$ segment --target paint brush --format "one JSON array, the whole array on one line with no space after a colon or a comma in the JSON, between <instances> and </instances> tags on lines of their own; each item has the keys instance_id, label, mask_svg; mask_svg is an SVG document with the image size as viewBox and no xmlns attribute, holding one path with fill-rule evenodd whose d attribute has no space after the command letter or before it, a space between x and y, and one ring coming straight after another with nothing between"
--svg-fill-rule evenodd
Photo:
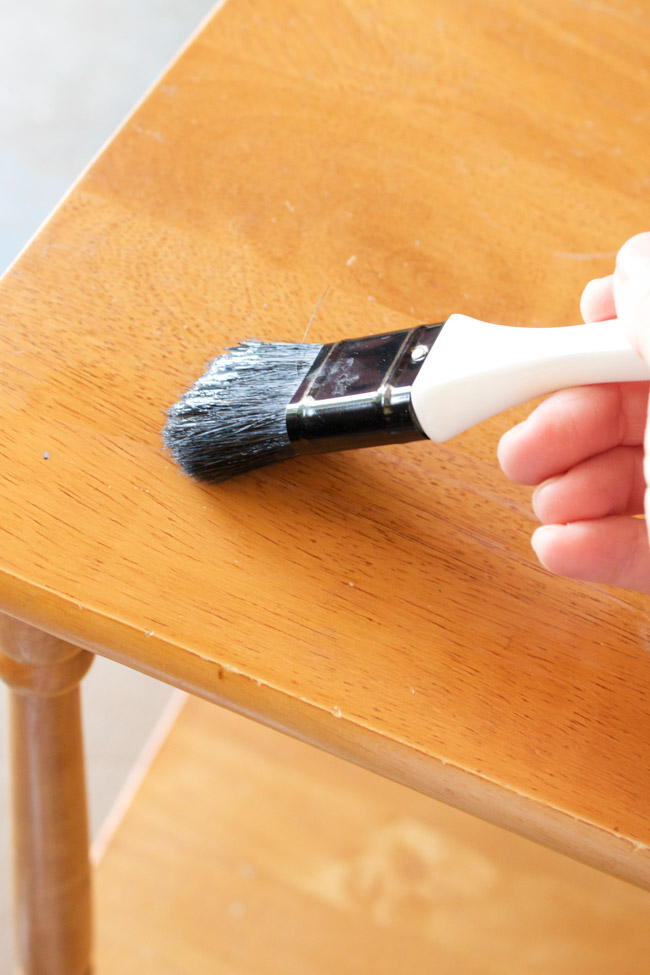
<instances>
[{"instance_id":1,"label":"paint brush","mask_svg":"<svg viewBox=\"0 0 650 975\"><path fill-rule=\"evenodd\" d=\"M586 325L540 328L500 326L455 313L444 324L428 325L324 345L247 340L213 360L202 377L168 410L163 442L183 469L194 478L213 483L303 454L338 451L425 439L441 442L508 408L562 388L595 383L649 380L650 368L632 349L617 320Z\"/></svg>"}]
</instances>

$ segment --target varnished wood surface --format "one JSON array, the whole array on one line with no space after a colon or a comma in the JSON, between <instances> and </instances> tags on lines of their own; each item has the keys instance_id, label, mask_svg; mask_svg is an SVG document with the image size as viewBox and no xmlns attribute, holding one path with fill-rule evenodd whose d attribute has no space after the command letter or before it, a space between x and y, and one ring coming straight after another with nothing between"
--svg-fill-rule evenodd
<instances>
[{"instance_id":1,"label":"varnished wood surface","mask_svg":"<svg viewBox=\"0 0 650 975\"><path fill-rule=\"evenodd\" d=\"M92 936L90 872L79 685L92 660L90 654L7 617L0 616L0 676L10 687L12 787L16 946L21 975L89 975Z\"/></svg>"},{"instance_id":2,"label":"varnished wood surface","mask_svg":"<svg viewBox=\"0 0 650 975\"><path fill-rule=\"evenodd\" d=\"M189 700L99 866L97 875L98 937L96 975L272 975L286 973L412 975L577 975L646 975L649 950L648 894L406 789L196 699Z\"/></svg>"},{"instance_id":3,"label":"varnished wood surface","mask_svg":"<svg viewBox=\"0 0 650 975\"><path fill-rule=\"evenodd\" d=\"M460 2L456 0L352 3L228 0L75 188L0 285L0 608L51 632L289 730L346 757L649 886L650 661L646 602L637 596L553 579L536 566L527 542L532 525L528 494L506 482L495 465L496 438L521 411L490 421L446 446L425 444L306 459L212 489L193 484L178 471L160 447L164 411L222 347L247 336L300 340L324 288L330 287L308 334L313 342L443 319L454 310L513 325L575 322L583 282L610 269L615 250L639 225L648 188L648 14L639 4Z\"/></svg>"}]
</instances>

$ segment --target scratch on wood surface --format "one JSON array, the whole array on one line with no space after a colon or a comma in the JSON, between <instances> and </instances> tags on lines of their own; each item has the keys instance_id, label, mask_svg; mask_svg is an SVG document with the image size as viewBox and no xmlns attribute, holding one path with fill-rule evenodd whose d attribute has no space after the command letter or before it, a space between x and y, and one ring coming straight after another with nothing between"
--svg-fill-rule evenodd
<instances>
[{"instance_id":1,"label":"scratch on wood surface","mask_svg":"<svg viewBox=\"0 0 650 975\"><path fill-rule=\"evenodd\" d=\"M145 128L139 125L135 125L134 130L138 133L154 139L164 145L168 144L168 140L160 133L151 129Z\"/></svg>"},{"instance_id":2,"label":"scratch on wood surface","mask_svg":"<svg viewBox=\"0 0 650 975\"><path fill-rule=\"evenodd\" d=\"M328 285L325 289L319 300L309 321L306 329L302 339L302 343L304 343L307 337L309 331L319 309L329 290L330 286Z\"/></svg>"},{"instance_id":3,"label":"scratch on wood surface","mask_svg":"<svg viewBox=\"0 0 650 975\"><path fill-rule=\"evenodd\" d=\"M643 10L641 6L637 6L629 11L619 9L616 5L603 3L598 0L570 0L575 4L595 13L599 13L625 21L629 21L643 23L645 19L643 16Z\"/></svg>"},{"instance_id":4,"label":"scratch on wood surface","mask_svg":"<svg viewBox=\"0 0 650 975\"><path fill-rule=\"evenodd\" d=\"M557 250L552 252L555 257L582 261L604 259L613 259L616 255L617 251L599 252L573 252L557 251Z\"/></svg>"}]
</instances>

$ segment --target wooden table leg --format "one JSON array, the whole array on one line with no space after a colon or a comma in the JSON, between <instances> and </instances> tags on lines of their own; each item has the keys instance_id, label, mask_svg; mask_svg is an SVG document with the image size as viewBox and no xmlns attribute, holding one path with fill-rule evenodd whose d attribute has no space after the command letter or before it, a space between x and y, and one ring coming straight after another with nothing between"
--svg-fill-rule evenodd
<instances>
[{"instance_id":1,"label":"wooden table leg","mask_svg":"<svg viewBox=\"0 0 650 975\"><path fill-rule=\"evenodd\" d=\"M90 971L91 937L91 891L79 683L92 661L92 654L8 617L0 616L0 675L10 687L16 921L18 958L22 975L87 975Z\"/></svg>"}]
</instances>

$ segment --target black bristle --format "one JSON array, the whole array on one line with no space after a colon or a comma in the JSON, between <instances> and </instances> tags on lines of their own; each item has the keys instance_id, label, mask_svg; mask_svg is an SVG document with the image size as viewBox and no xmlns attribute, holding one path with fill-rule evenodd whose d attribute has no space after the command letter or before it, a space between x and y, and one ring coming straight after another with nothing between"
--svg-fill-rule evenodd
<instances>
[{"instance_id":1,"label":"black bristle","mask_svg":"<svg viewBox=\"0 0 650 975\"><path fill-rule=\"evenodd\" d=\"M242 343L212 361L205 373L168 412L163 442L184 470L191 476L202 481L215 483L294 456L296 452L288 437L286 423L286 409L321 349L321 345L250 340Z\"/></svg>"}]
</instances>

